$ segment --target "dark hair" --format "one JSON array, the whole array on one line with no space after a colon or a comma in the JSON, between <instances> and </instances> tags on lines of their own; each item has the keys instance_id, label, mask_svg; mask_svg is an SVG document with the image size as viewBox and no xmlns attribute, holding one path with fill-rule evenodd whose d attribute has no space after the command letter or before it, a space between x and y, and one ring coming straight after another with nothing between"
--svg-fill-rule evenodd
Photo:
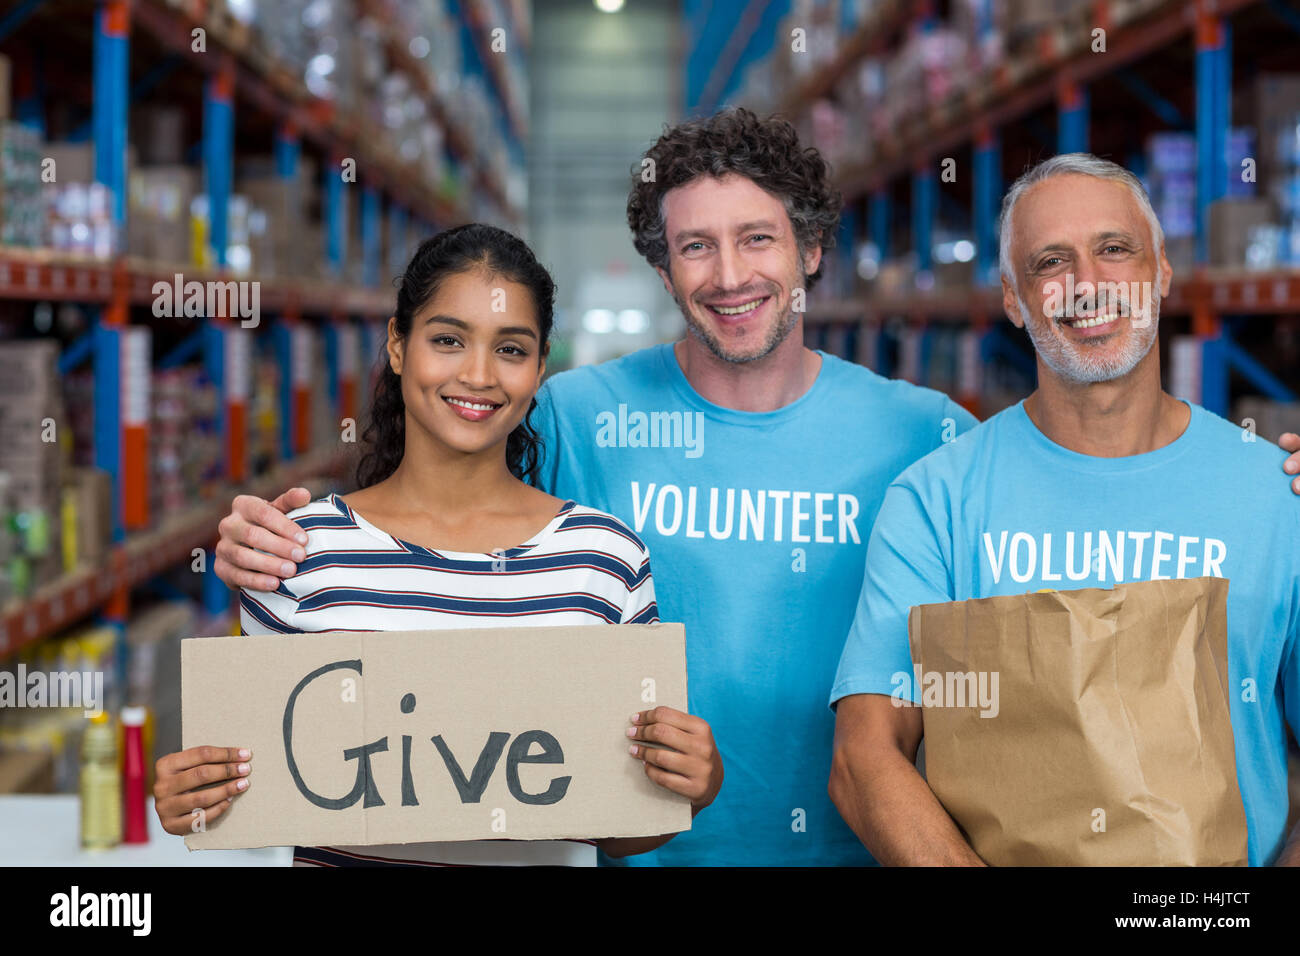
<instances>
[{"instance_id":1,"label":"dark hair","mask_svg":"<svg viewBox=\"0 0 1300 956\"><path fill-rule=\"evenodd\" d=\"M843 200L831 182L829 168L815 147L801 148L793 125L774 116L763 121L745 108L728 108L706 118L688 121L666 129L632 172L632 185L627 204L627 217L636 248L653 267L668 269L669 257L662 203L667 192L707 174L718 178L730 172L742 175L783 201L802 255L818 245L824 250L833 248ZM821 274L821 266L806 278L809 292Z\"/></svg>"},{"instance_id":2,"label":"dark hair","mask_svg":"<svg viewBox=\"0 0 1300 956\"><path fill-rule=\"evenodd\" d=\"M429 301L446 278L478 268L529 288L536 310L539 329L539 356L544 354L553 324L555 288L552 278L523 240L508 232L487 224L471 223L441 232L421 243L402 275L397 279L396 330L404 338L410 334L413 318ZM390 476L401 462L405 446L405 409L400 378L391 368L385 347L379 357L382 366L376 385L363 440L369 447L357 467L356 479L359 487L370 486ZM534 397L522 421L508 436L506 451L507 468L517 477L528 482L535 477L541 440L528 421L537 404Z\"/></svg>"}]
</instances>

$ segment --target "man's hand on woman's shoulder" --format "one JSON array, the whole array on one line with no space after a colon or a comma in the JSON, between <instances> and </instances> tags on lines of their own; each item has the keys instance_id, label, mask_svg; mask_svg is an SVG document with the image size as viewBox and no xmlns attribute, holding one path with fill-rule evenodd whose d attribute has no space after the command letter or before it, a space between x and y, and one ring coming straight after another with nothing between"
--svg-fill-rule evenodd
<instances>
[{"instance_id":1,"label":"man's hand on woman's shoulder","mask_svg":"<svg viewBox=\"0 0 1300 956\"><path fill-rule=\"evenodd\" d=\"M214 570L220 580L233 589L245 588L257 591L275 591L279 586L281 579L291 577L297 572L295 562L305 559L306 534L297 524L286 517L288 513L309 503L312 497L307 489L299 487L287 491L271 502L251 495L240 495L233 500L231 512L218 524L219 540L215 550Z\"/></svg>"}]
</instances>

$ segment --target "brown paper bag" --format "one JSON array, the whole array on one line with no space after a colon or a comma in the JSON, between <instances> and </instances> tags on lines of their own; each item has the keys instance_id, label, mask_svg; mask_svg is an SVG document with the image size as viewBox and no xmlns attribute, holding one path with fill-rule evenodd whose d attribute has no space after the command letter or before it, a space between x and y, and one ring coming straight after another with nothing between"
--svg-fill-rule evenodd
<instances>
[{"instance_id":1,"label":"brown paper bag","mask_svg":"<svg viewBox=\"0 0 1300 956\"><path fill-rule=\"evenodd\" d=\"M1198 578L1123 584L1114 588L1043 592L913 607L908 620L917 694L922 698L926 772L929 785L980 856L992 865L1246 865L1246 821L1237 782L1229 702L1225 578Z\"/></svg>"}]
</instances>

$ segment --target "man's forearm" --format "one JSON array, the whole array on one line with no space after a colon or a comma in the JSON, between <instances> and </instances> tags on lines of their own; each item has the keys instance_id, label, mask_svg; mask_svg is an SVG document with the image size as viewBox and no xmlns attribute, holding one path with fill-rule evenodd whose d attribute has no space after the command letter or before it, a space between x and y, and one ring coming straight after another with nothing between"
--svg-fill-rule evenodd
<instances>
[{"instance_id":1,"label":"man's forearm","mask_svg":"<svg viewBox=\"0 0 1300 956\"><path fill-rule=\"evenodd\" d=\"M880 746L866 755L860 753L843 759L837 754L832 773L831 796L845 820L877 860L886 865L983 865L910 760L898 749Z\"/></svg>"}]
</instances>

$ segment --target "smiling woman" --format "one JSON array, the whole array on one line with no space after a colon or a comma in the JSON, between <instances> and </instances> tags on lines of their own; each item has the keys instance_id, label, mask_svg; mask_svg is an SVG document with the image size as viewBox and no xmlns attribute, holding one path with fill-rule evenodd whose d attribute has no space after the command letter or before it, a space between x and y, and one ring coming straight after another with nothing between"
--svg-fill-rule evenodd
<instances>
[{"instance_id":1,"label":"smiling woman","mask_svg":"<svg viewBox=\"0 0 1300 956\"><path fill-rule=\"evenodd\" d=\"M459 628L507 624L532 625L647 624L659 621L647 550L637 535L611 515L551 496L527 483L536 469L540 443L528 421L545 369L555 290L551 278L522 240L495 227L471 223L422 242L402 277L365 438L370 449L358 468L358 492L328 496L289 513L306 534L297 573L266 591L242 589L241 622L245 634ZM596 842L591 840L498 841L295 848L296 865L596 864ZM721 764L706 722L663 706L623 727L594 727L592 734L669 742L669 750L629 744L629 758L642 760L649 779L691 799L696 811L711 802L721 782ZM201 807L210 821L248 786L249 755L214 746L170 755L158 763L159 814L170 833L187 833L191 811ZM601 848L615 857L656 848L672 836L600 840ZM193 791L195 783L223 781L211 789Z\"/></svg>"},{"instance_id":2,"label":"smiling woman","mask_svg":"<svg viewBox=\"0 0 1300 956\"><path fill-rule=\"evenodd\" d=\"M506 463L510 472L525 480L531 478L537 462L537 437L526 417L535 405L532 398L545 372L545 352L553 321L554 283L522 240L487 225L471 224L439 234L421 245L403 275L395 314L390 320L386 364L377 383L371 422L364 437L371 447L358 469L358 484L366 488L392 475L404 455L408 417L429 428L427 397L465 414L465 421L496 419L488 434L506 437ZM474 445L486 436L482 431L458 436ZM510 402L507 388L517 400L505 418L495 413ZM444 381L449 372L459 379Z\"/></svg>"}]
</instances>

